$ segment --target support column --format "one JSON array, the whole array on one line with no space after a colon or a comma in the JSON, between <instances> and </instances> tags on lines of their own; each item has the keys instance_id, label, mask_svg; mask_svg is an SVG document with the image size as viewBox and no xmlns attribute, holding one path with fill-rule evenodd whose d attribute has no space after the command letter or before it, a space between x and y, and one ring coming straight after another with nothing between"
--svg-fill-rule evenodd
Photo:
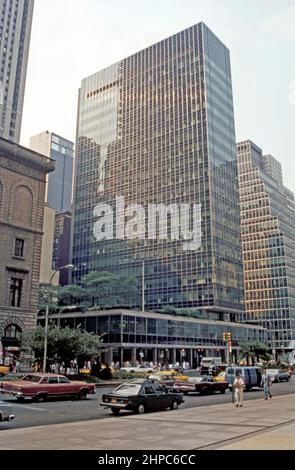
<instances>
[{"instance_id":1,"label":"support column","mask_svg":"<svg viewBox=\"0 0 295 470\"><path fill-rule=\"evenodd\" d=\"M136 347L132 348L132 353L131 360L132 364L135 364L137 359L136 358L136 348L134 348Z\"/></svg>"},{"instance_id":2,"label":"support column","mask_svg":"<svg viewBox=\"0 0 295 470\"><path fill-rule=\"evenodd\" d=\"M157 350L157 348L153 348L153 363L158 363Z\"/></svg>"},{"instance_id":3,"label":"support column","mask_svg":"<svg viewBox=\"0 0 295 470\"><path fill-rule=\"evenodd\" d=\"M106 350L106 362L110 363L108 364L110 365L112 361L113 363L113 349L114 348L110 347L109 347L107 352Z\"/></svg>"},{"instance_id":4,"label":"support column","mask_svg":"<svg viewBox=\"0 0 295 470\"><path fill-rule=\"evenodd\" d=\"M121 368L124 360L124 358L123 360L124 354L124 350L125 349L121 348L120 353L120 366Z\"/></svg>"},{"instance_id":5,"label":"support column","mask_svg":"<svg viewBox=\"0 0 295 470\"><path fill-rule=\"evenodd\" d=\"M189 351L189 367L192 368L193 368L193 351L192 347Z\"/></svg>"},{"instance_id":6,"label":"support column","mask_svg":"<svg viewBox=\"0 0 295 470\"><path fill-rule=\"evenodd\" d=\"M175 364L176 362L176 348L173 348L172 351L172 364Z\"/></svg>"}]
</instances>

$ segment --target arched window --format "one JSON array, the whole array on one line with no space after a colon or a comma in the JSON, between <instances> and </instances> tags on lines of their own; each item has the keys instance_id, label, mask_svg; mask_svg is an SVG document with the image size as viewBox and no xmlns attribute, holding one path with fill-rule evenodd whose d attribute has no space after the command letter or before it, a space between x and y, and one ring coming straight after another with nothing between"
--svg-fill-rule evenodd
<instances>
[{"instance_id":1,"label":"arched window","mask_svg":"<svg viewBox=\"0 0 295 470\"><path fill-rule=\"evenodd\" d=\"M18 325L14 324L9 324L5 329L4 334L4 338L16 339L20 339L20 335L22 334L22 330L21 329Z\"/></svg>"},{"instance_id":2,"label":"arched window","mask_svg":"<svg viewBox=\"0 0 295 470\"><path fill-rule=\"evenodd\" d=\"M31 191L25 186L20 186L15 190L14 199L14 208L13 217L14 221L24 225L30 226L32 222L33 197Z\"/></svg>"}]
</instances>

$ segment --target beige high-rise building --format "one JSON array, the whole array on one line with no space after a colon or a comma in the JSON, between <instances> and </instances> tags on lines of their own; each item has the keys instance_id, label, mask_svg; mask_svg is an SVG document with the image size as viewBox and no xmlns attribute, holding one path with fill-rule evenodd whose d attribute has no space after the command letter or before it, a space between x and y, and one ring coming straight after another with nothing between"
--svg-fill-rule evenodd
<instances>
[{"instance_id":1,"label":"beige high-rise building","mask_svg":"<svg viewBox=\"0 0 295 470\"><path fill-rule=\"evenodd\" d=\"M42 155L4 139L0 138L0 276L0 338L2 354L8 354L11 348L18 349L19 345L20 334L27 330L34 328L36 324L43 228L46 179L46 174L54 170L54 162Z\"/></svg>"},{"instance_id":2,"label":"beige high-rise building","mask_svg":"<svg viewBox=\"0 0 295 470\"><path fill-rule=\"evenodd\" d=\"M7 139L18 143L20 138L22 115L28 60L32 21L34 4L34 0L0 0L0 136Z\"/></svg>"},{"instance_id":3,"label":"beige high-rise building","mask_svg":"<svg viewBox=\"0 0 295 470\"><path fill-rule=\"evenodd\" d=\"M294 361L295 355L295 205L294 194L283 185L282 170L280 162L270 155L263 156L262 150L250 140L246 140L237 144L238 169L241 217L241 226L245 295L245 320L261 324L269 330L269 343L274 355L278 353L289 353L289 361Z\"/></svg>"}]
</instances>

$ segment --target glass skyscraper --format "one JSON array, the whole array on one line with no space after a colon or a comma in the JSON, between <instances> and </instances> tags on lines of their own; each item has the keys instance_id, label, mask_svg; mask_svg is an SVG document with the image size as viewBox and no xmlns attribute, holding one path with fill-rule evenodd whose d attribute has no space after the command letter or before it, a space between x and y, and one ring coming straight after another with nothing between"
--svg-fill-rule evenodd
<instances>
[{"instance_id":1,"label":"glass skyscraper","mask_svg":"<svg viewBox=\"0 0 295 470\"><path fill-rule=\"evenodd\" d=\"M48 157L55 161L55 171L51 173L48 177L46 197L46 202L59 213L67 211L71 211L72 205L73 166L74 164L74 143L54 133L47 131L45 131L30 138L30 148Z\"/></svg>"},{"instance_id":2,"label":"glass skyscraper","mask_svg":"<svg viewBox=\"0 0 295 470\"><path fill-rule=\"evenodd\" d=\"M237 144L238 166L241 213L241 227L244 271L245 293L245 320L260 323L269 330L269 345L277 352L288 352L292 354L294 361L295 345L295 207L294 194L283 185L281 164L271 155L262 156L262 150L249 140Z\"/></svg>"},{"instance_id":3,"label":"glass skyscraper","mask_svg":"<svg viewBox=\"0 0 295 470\"><path fill-rule=\"evenodd\" d=\"M26 77L33 11L34 4L34 0L0 0L0 136L4 138L18 143L20 136L23 105Z\"/></svg>"},{"instance_id":4,"label":"glass skyscraper","mask_svg":"<svg viewBox=\"0 0 295 470\"><path fill-rule=\"evenodd\" d=\"M74 229L72 250L75 282L90 271L109 271L132 274L138 277L139 283L144 279L144 308L154 310L170 305L183 308L194 307L207 317L218 318L240 312L243 289L234 115L229 51L217 37L202 22L133 55L83 80L79 93L74 192ZM201 246L196 250L183 250L183 239L173 239L171 230L173 216L171 211L167 223L169 235L167 239L140 237L131 239L115 230L113 239L97 240L92 232L98 217L95 208L98 203L106 203L115 209L115 199L124 196L124 208L134 203L143 206L148 215L148 204L177 204L199 204L201 208ZM123 213L115 212L114 225ZM144 235L149 231L146 225Z\"/></svg>"}]
</instances>

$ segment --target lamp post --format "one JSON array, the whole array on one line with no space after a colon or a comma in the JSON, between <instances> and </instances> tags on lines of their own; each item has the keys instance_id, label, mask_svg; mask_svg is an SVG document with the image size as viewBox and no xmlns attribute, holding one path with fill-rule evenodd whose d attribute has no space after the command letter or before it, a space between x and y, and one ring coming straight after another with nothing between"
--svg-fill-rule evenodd
<instances>
[{"instance_id":1,"label":"lamp post","mask_svg":"<svg viewBox=\"0 0 295 470\"><path fill-rule=\"evenodd\" d=\"M47 372L46 371L47 354L48 334L48 326L49 308L49 304L47 299L47 301L45 315L45 321L44 342L44 346L43 367L43 373ZM52 273L49 284L49 292L50 294L50 290L54 276L59 270L64 269L72 269L74 266L71 264L67 264L67 265L59 267Z\"/></svg>"}]
</instances>

